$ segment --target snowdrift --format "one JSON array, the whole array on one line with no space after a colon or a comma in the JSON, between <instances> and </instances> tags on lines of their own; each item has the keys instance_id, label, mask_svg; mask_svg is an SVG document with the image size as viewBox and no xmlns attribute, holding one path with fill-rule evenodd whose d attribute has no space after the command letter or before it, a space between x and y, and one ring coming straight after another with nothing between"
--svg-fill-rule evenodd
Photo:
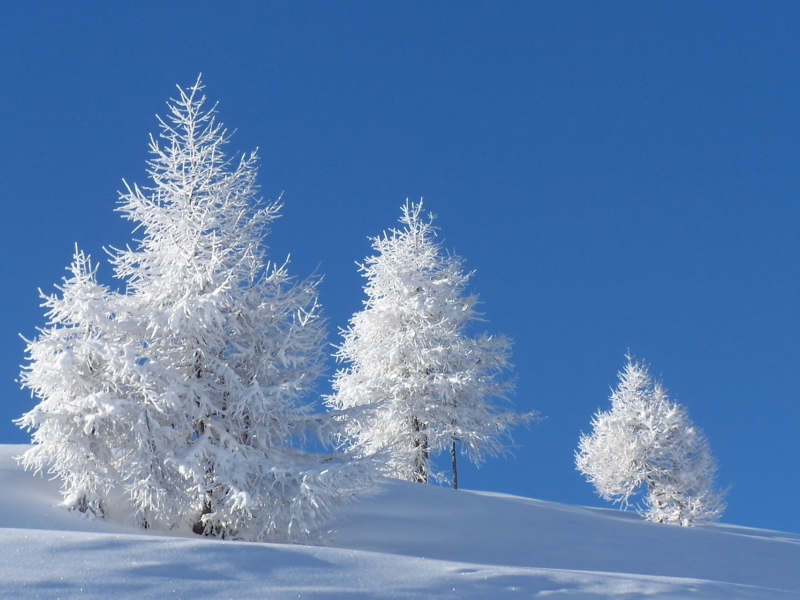
<instances>
[{"instance_id":1,"label":"snowdrift","mask_svg":"<svg viewBox=\"0 0 800 600\"><path fill-rule=\"evenodd\" d=\"M0 598L177 599L313 598L318 599L403 598L479 599L531 598L766 599L800 598L800 536L724 525L690 529L645 523L637 515L620 511L582 508L505 495L452 490L391 480L384 481L375 495L345 509L328 547L241 543L158 535L110 521L87 519L59 508L58 483L20 470L14 459L26 446L0 446L0 544Z\"/></svg>"}]
</instances>

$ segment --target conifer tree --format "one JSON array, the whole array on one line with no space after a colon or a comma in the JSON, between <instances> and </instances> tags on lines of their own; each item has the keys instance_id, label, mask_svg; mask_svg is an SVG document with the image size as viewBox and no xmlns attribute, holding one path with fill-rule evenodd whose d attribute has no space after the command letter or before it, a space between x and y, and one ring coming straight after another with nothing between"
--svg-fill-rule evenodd
<instances>
[{"instance_id":1,"label":"conifer tree","mask_svg":"<svg viewBox=\"0 0 800 600\"><path fill-rule=\"evenodd\" d=\"M99 516L104 516L106 499L113 485L121 480L116 454L120 445L130 441L130 421L119 415L131 411L126 384L136 377L136 372L124 370L133 359L126 337L109 317L109 301L113 296L106 287L96 283L96 269L87 256L76 248L69 276L57 289L62 294L42 295L49 320L35 341L26 340L29 363L21 375L22 384L42 401L17 421L22 427L35 429L32 448L25 453L23 464L38 470L46 468L64 481L65 505Z\"/></svg>"},{"instance_id":2,"label":"conifer tree","mask_svg":"<svg viewBox=\"0 0 800 600\"><path fill-rule=\"evenodd\" d=\"M649 521L687 526L718 520L724 510L723 493L715 489L714 478L717 467L705 436L690 420L684 407L669 400L666 391L660 383L652 381L645 365L633 362L630 357L624 371L619 374L620 384L610 397L612 406L610 411L599 411L592 420L593 430L592 435L582 435L576 455L577 468L595 487L599 496L627 507L630 497L642 493L644 506L643 513Z\"/></svg>"},{"instance_id":3,"label":"conifer tree","mask_svg":"<svg viewBox=\"0 0 800 600\"><path fill-rule=\"evenodd\" d=\"M421 217L422 203L402 206L402 228L372 239L375 255L367 258L360 269L367 280L365 308L352 317L336 356L350 365L336 373L333 383L334 393L326 399L330 407L346 412L345 437L358 455L381 455L385 473L404 480L427 483L430 476L443 477L431 469L431 456L449 448L453 463L453 483L457 486L456 443L474 463L502 451L512 425L529 420L533 414L517 414L495 402L505 400L514 386L506 376L511 342L503 336L467 336L466 327L479 316L475 309L477 296L463 294L471 274L463 271L463 259L443 253L434 239L433 217L426 221Z\"/></svg>"},{"instance_id":4,"label":"conifer tree","mask_svg":"<svg viewBox=\"0 0 800 600\"><path fill-rule=\"evenodd\" d=\"M57 319L29 348L30 361L22 380L43 402L19 421L22 426L38 428L33 438L39 444L25 455L25 464L37 469L47 468L47 459L55 459L54 472L63 477L67 497L83 494L99 508L103 499L94 500L96 484L76 488L72 472L108 472L107 481L125 491L135 510L135 519L149 527L186 527L206 536L294 542L310 537L332 502L359 489L369 480L361 466L338 457L313 454L301 450L297 440L318 429L321 420L301 398L310 391L322 368L324 330L314 280L293 281L285 266L268 263L263 238L280 208L279 201L264 205L257 199L255 153L233 161L223 153L229 137L215 118L215 108L205 111L200 80L169 103L170 117L161 121L161 135L151 140L150 187L126 186L118 208L142 233L136 248L115 251L112 258L116 276L127 282L126 293L112 293L97 287L87 268L77 265L75 279L64 287L64 303L75 288L90 293L94 304L71 316L68 329ZM46 387L41 360L74 354L85 338L95 342L104 372L92 371L92 380L105 395L97 397L98 411L125 434L105 436L99 445L100 428L82 425L89 417L75 406L88 402L87 390L77 385L67 390ZM65 331L77 331L60 346L41 350L53 338L65 338ZM62 411L79 412L66 430ZM77 442L85 456L72 457L68 446ZM64 367L66 377L78 378L69 365Z\"/></svg>"}]
</instances>

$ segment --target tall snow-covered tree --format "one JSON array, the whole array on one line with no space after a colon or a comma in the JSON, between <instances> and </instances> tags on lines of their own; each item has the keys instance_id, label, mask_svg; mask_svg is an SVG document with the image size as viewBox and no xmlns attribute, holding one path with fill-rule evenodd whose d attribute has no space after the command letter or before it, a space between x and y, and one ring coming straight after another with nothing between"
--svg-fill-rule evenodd
<instances>
[{"instance_id":1,"label":"tall snow-covered tree","mask_svg":"<svg viewBox=\"0 0 800 600\"><path fill-rule=\"evenodd\" d=\"M649 521L687 526L718 520L724 510L723 493L715 488L714 477L717 467L705 436L690 420L684 407L670 400L662 384L652 381L645 365L633 362L630 357L624 371L619 374L620 383L610 396L611 411L599 411L592 419L593 431L591 435L582 435L576 455L577 468L595 487L598 494L607 500L627 506L632 495L642 494L644 506L643 513Z\"/></svg>"},{"instance_id":2,"label":"tall snow-covered tree","mask_svg":"<svg viewBox=\"0 0 800 600\"><path fill-rule=\"evenodd\" d=\"M115 251L112 260L116 275L127 283L126 293L110 293L96 285L92 271L79 263L64 290L64 303L75 288L95 302L81 307L67 327L55 318L58 299L49 299L54 313L49 329L29 345L30 361L22 380L43 402L19 421L22 426L38 428L33 437L37 445L23 459L31 468L51 468L64 479L66 496L84 495L101 511L102 498L95 499L95 483L75 487L70 445L76 443L84 454L82 472L109 470L112 483L125 491L141 524L162 527L186 526L201 534L259 540L304 540L324 517L330 503L359 489L367 481L361 465L299 450L298 439L313 431L320 420L303 400L322 370L324 331L314 280L293 281L284 265L268 264L263 239L280 208L279 201L264 205L257 199L255 154L231 161L223 152L229 136L215 118L215 109L205 110L200 80L169 104L169 118L160 121L161 135L151 140L150 188L126 187L118 209L142 231L137 248ZM99 430L87 424L86 410L73 407L91 402L76 368L92 369L70 357L91 341L107 374L92 374L91 383L99 382L98 411L125 434L103 437L102 455L92 449ZM68 389L44 381L45 357L64 364L65 376L78 381ZM93 333L97 320L116 337ZM59 417L65 409L74 421ZM66 337L58 346L49 342Z\"/></svg>"},{"instance_id":3,"label":"tall snow-covered tree","mask_svg":"<svg viewBox=\"0 0 800 600\"><path fill-rule=\"evenodd\" d=\"M511 426L532 418L532 414L517 414L495 401L505 401L513 386L507 377L510 342L506 337L485 335L470 338L465 328L479 316L475 309L477 296L463 294L471 274L464 272L462 258L442 253L430 220L421 218L422 202L401 207L403 229L395 229L371 240L376 254L366 259L360 270L367 279L365 308L352 317L336 356L350 365L338 371L333 381L334 393L326 399L329 406L345 413L345 439L358 454L383 456L384 471L393 477L420 482L442 475L431 470L431 455L446 449L451 450L454 482L457 486L456 442L474 463L502 451Z\"/></svg>"}]
</instances>

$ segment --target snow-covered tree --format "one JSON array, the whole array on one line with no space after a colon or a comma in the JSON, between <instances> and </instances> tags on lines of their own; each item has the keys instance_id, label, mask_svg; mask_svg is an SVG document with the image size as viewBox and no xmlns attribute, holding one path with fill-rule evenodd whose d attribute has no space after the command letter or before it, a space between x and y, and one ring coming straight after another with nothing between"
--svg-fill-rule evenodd
<instances>
[{"instance_id":1,"label":"snow-covered tree","mask_svg":"<svg viewBox=\"0 0 800 600\"><path fill-rule=\"evenodd\" d=\"M612 406L610 412L599 411L592 419L593 431L591 435L582 435L576 455L577 468L595 487L598 494L607 500L627 506L631 497L641 493L645 507L643 512L649 521L687 526L718 520L724 510L723 493L715 488L714 477L717 467L705 436L690 420L684 407L669 400L666 391L660 383L652 381L644 364L634 362L629 358L624 370L619 375L620 383L610 398Z\"/></svg>"},{"instance_id":2,"label":"snow-covered tree","mask_svg":"<svg viewBox=\"0 0 800 600\"><path fill-rule=\"evenodd\" d=\"M512 389L512 382L504 374L509 368L510 340L501 336L467 336L466 327L479 316L475 309L477 296L463 294L471 274L463 271L463 259L443 253L434 239L435 233L431 220L421 218L422 203L402 206L401 222L405 227L372 239L375 255L367 258L360 269L367 280L365 308L352 317L336 356L350 365L336 373L333 383L334 393L326 399L329 406L345 413L345 438L358 455L383 455L384 471L393 477L425 483L430 476L442 477L431 470L430 455L449 448L452 457L454 482L457 486L456 441L473 463L502 451L511 426L529 420L533 414L520 415L493 402L505 400Z\"/></svg>"},{"instance_id":3,"label":"snow-covered tree","mask_svg":"<svg viewBox=\"0 0 800 600\"><path fill-rule=\"evenodd\" d=\"M198 534L259 540L302 540L319 525L331 502L361 488L367 480L363 467L338 457L313 454L299 449L298 440L315 429L323 418L302 401L322 370L324 331L314 280L293 281L284 265L268 264L262 238L281 207L279 201L264 205L257 199L255 154L233 161L223 154L228 134L215 120L215 109L205 110L200 80L169 104L170 118L161 121L161 138L151 138L150 188L126 187L118 209L143 232L136 248L113 252L115 274L127 283L126 293L111 293L96 284L91 270L78 255L73 277L62 289L64 299L50 298L51 322L39 338L29 344L30 361L22 380L43 402L19 421L23 427L36 427L34 448L24 456L26 466L51 469L63 478L66 496L83 496L101 511L103 489L91 478L108 471L108 482L125 490L139 522L147 526L192 528ZM57 310L61 303L81 304L65 319ZM103 371L96 372L94 352ZM54 381L62 375L69 386Z\"/></svg>"},{"instance_id":4,"label":"snow-covered tree","mask_svg":"<svg viewBox=\"0 0 800 600\"><path fill-rule=\"evenodd\" d=\"M24 465L39 470L46 468L64 481L65 505L101 516L105 512L104 502L115 483L121 480L116 452L120 442L130 436L130 424L127 419L119 419L119 413L131 410L125 384L136 372L124 373L132 358L132 350L126 343L126 337L109 317L109 300L114 295L96 281L96 269L85 254L76 249L69 276L62 286L56 286L62 295L42 295L49 322L35 341L27 341L28 365L22 372L22 381L42 402L17 421L23 427L36 429L33 435L34 446L24 454Z\"/></svg>"}]
</instances>

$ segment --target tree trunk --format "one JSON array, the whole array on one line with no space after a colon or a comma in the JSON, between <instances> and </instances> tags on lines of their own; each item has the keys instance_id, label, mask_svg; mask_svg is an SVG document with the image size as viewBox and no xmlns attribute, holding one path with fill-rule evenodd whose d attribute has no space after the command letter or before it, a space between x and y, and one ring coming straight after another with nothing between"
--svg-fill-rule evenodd
<instances>
[{"instance_id":1,"label":"tree trunk","mask_svg":"<svg viewBox=\"0 0 800 600\"><path fill-rule=\"evenodd\" d=\"M203 509L200 516L193 526L193 533L200 535L209 535L211 531L208 531L207 525L203 521L203 516L211 513L212 511L210 499L204 501Z\"/></svg>"},{"instance_id":2,"label":"tree trunk","mask_svg":"<svg viewBox=\"0 0 800 600\"><path fill-rule=\"evenodd\" d=\"M412 429L415 433L414 438L412 443L414 448L418 449L414 457L414 462L413 481L428 484L428 454L427 437L424 432L424 426L416 417L412 417Z\"/></svg>"},{"instance_id":3,"label":"tree trunk","mask_svg":"<svg viewBox=\"0 0 800 600\"><path fill-rule=\"evenodd\" d=\"M458 482L457 463L456 444L456 440L453 439L451 449L452 466L453 476L453 489L458 489Z\"/></svg>"},{"instance_id":4,"label":"tree trunk","mask_svg":"<svg viewBox=\"0 0 800 600\"><path fill-rule=\"evenodd\" d=\"M647 484L648 494L651 501L660 513L661 507L661 502L658 498L654 497L655 486L655 482L648 476L646 478ZM656 522L663 522L661 518Z\"/></svg>"}]
</instances>

